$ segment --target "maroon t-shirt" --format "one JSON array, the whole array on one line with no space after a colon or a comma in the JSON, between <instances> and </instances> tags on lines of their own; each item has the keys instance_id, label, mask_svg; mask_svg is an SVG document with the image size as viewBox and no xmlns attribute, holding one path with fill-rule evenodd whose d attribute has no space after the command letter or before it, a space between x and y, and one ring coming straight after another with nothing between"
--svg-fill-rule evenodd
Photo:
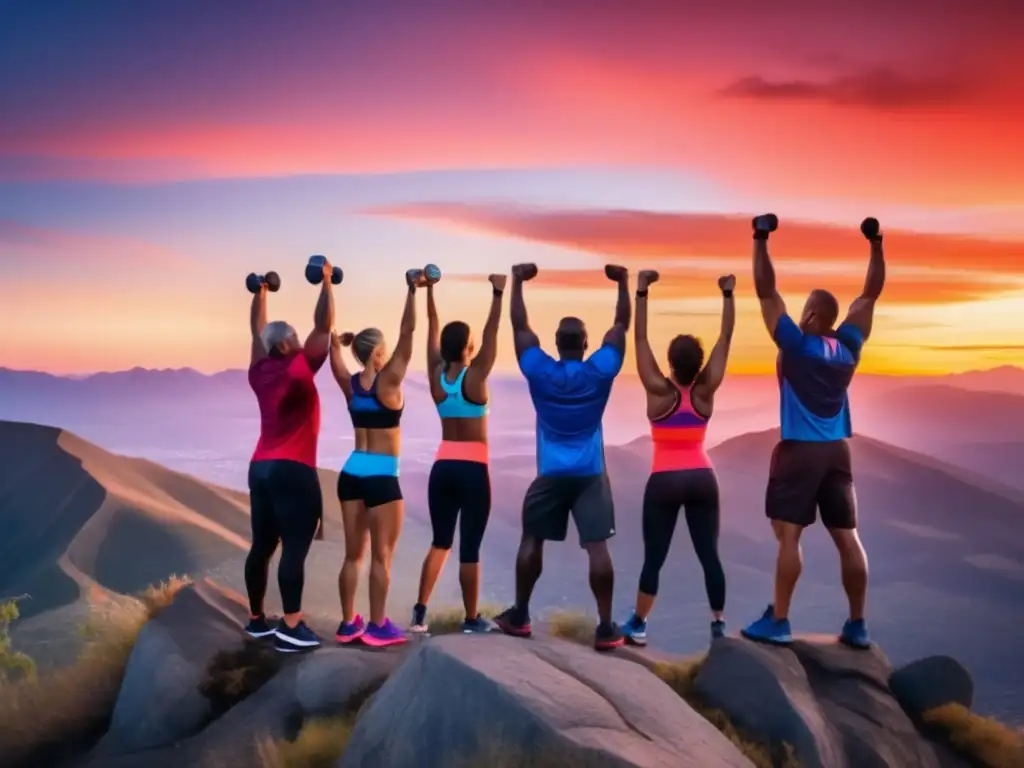
<instances>
[{"instance_id":1,"label":"maroon t-shirt","mask_svg":"<svg viewBox=\"0 0 1024 768\"><path fill-rule=\"evenodd\" d=\"M320 402L314 380L314 372L305 353L299 351L287 357L267 357L253 364L248 371L249 383L257 398L261 415L261 433L251 461L276 460L289 460L317 467L317 444L320 425Z\"/></svg>"}]
</instances>

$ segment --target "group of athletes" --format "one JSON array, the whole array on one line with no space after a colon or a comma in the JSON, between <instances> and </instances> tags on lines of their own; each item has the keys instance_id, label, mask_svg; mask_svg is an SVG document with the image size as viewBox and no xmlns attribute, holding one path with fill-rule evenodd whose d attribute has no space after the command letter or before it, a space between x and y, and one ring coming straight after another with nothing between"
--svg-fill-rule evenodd
<instances>
[{"instance_id":1,"label":"group of athletes","mask_svg":"<svg viewBox=\"0 0 1024 768\"><path fill-rule=\"evenodd\" d=\"M512 268L510 313L516 356L536 410L537 474L523 500L521 542L516 560L514 604L490 622L479 614L480 550L491 507L487 429L488 379L495 362L506 275L491 275L492 301L478 347L468 324L457 320L440 327L434 293L437 273L410 271L399 336L390 352L379 329L335 334L332 265L326 262L312 330L303 343L287 322L267 322L266 285L254 294L251 311L252 346L249 381L261 409L261 433L249 470L253 542L244 569L251 614L246 630L253 637L273 637L278 651L299 652L316 648L321 641L302 619L304 564L313 539L322 536L322 496L316 461L321 407L313 378L326 361L346 398L356 446L339 474L337 488L344 523L345 555L338 579L342 616L335 640L381 647L407 642L408 634L428 632L427 604L459 530L460 581L465 609L464 633L499 631L522 638L531 636L530 597L542 571L544 541L565 541L570 514L589 559L589 580L597 605L596 649L609 650L627 642L644 646L663 567L681 508L704 576L714 638L724 636L725 577L718 551L720 508L718 482L703 441L725 373L735 321L734 276L717 281L723 298L721 333L706 359L701 343L691 335L677 335L669 345L667 377L648 341L648 290L659 280L657 271L640 271L635 296L634 350L651 426L653 460L643 499L642 522L645 555L633 611L620 626L612 619L614 572L607 541L615 534L613 499L605 466L602 420L615 378L622 368L632 313L628 270L618 265L604 268L617 290L614 322L592 353L585 324L575 316L561 319L555 337L556 358L545 353L529 321L522 288L539 272L533 263ZM795 322L778 291L767 245L778 219L770 214L753 218L753 278L764 322L778 349L777 366L781 405L781 439L772 453L764 507L779 545L772 601L762 616L740 631L751 640L784 645L793 641L787 614L801 569L800 534L820 516L838 549L849 612L839 640L857 649L871 646L864 617L868 562L859 538L848 438L852 435L848 393L886 276L881 233L873 218L861 226L871 249L864 289L840 324L838 300L826 290L812 290ZM397 627L386 615L391 564L402 527L404 504L399 479L400 425L404 404L402 388L412 353L418 291L427 292L427 376L442 425L442 437L429 478L428 498L433 540L423 562L417 603L407 629ZM273 622L264 613L269 561L280 545L278 579L284 616ZM355 613L359 573L369 553L369 620ZM354 371L346 362L345 347L359 365Z\"/></svg>"}]
</instances>

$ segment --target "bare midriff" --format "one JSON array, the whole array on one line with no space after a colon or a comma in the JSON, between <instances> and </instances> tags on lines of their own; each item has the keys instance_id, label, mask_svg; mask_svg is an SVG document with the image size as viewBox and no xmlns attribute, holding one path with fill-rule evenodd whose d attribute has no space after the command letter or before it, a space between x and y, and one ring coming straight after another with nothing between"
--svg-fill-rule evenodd
<instances>
[{"instance_id":1,"label":"bare midriff","mask_svg":"<svg viewBox=\"0 0 1024 768\"><path fill-rule=\"evenodd\" d=\"M355 450L366 453L383 455L400 456L401 431L399 427L383 429L371 429L359 428L355 429Z\"/></svg>"}]
</instances>

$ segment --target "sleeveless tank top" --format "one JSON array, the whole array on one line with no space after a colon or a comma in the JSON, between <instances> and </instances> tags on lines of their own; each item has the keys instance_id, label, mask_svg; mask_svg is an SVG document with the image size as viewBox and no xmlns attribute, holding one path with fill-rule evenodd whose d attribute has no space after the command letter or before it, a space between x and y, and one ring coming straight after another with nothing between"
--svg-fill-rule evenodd
<instances>
[{"instance_id":1,"label":"sleeveless tank top","mask_svg":"<svg viewBox=\"0 0 1024 768\"><path fill-rule=\"evenodd\" d=\"M674 409L667 415L651 422L651 434L653 445L652 473L658 472L711 468L712 464L706 453L704 446L708 420L696 412L692 404L690 388L684 389L673 383L678 391L678 401Z\"/></svg>"},{"instance_id":2,"label":"sleeveless tank top","mask_svg":"<svg viewBox=\"0 0 1024 768\"><path fill-rule=\"evenodd\" d=\"M378 399L376 389L377 385L376 378L369 389L364 388L358 374L352 376L351 383L353 394L348 408L354 428L373 429L382 429L395 428L399 426L404 407L397 410L393 410L384 406Z\"/></svg>"},{"instance_id":3,"label":"sleeveless tank top","mask_svg":"<svg viewBox=\"0 0 1024 768\"><path fill-rule=\"evenodd\" d=\"M466 399L463 390L463 383L469 369L466 365L453 383L448 381L443 370L440 374L440 386L446 394L446 398L436 405L439 416L443 419L452 418L478 418L488 415L488 405L474 403Z\"/></svg>"}]
</instances>

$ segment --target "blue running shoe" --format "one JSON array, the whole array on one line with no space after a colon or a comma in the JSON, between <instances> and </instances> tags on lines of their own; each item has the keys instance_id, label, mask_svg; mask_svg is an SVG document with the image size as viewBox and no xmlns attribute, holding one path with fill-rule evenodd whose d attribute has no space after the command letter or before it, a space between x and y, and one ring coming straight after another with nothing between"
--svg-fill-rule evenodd
<instances>
[{"instance_id":1,"label":"blue running shoe","mask_svg":"<svg viewBox=\"0 0 1024 768\"><path fill-rule=\"evenodd\" d=\"M294 627L288 627L283 618L279 623L275 633L275 649L281 652L301 652L315 650L320 644L320 639L302 620Z\"/></svg>"},{"instance_id":2,"label":"blue running shoe","mask_svg":"<svg viewBox=\"0 0 1024 768\"><path fill-rule=\"evenodd\" d=\"M753 641L777 645L790 645L793 641L789 618L778 621L774 619L773 606L769 606L762 617L749 625L741 631L742 636Z\"/></svg>"},{"instance_id":3,"label":"blue running shoe","mask_svg":"<svg viewBox=\"0 0 1024 768\"><path fill-rule=\"evenodd\" d=\"M424 634L428 633L428 626L426 620L426 615L427 609L425 605L420 604L416 604L413 609L411 622L409 628L410 632L418 634Z\"/></svg>"},{"instance_id":4,"label":"blue running shoe","mask_svg":"<svg viewBox=\"0 0 1024 768\"><path fill-rule=\"evenodd\" d=\"M647 625L647 621L639 617L634 610L621 628L621 632L627 644L643 647L647 645L647 639L646 635Z\"/></svg>"},{"instance_id":5,"label":"blue running shoe","mask_svg":"<svg viewBox=\"0 0 1024 768\"><path fill-rule=\"evenodd\" d=\"M839 638L839 641L852 648L860 650L866 650L872 648L872 643L870 639L865 620L859 619L857 620L846 620Z\"/></svg>"},{"instance_id":6,"label":"blue running shoe","mask_svg":"<svg viewBox=\"0 0 1024 768\"><path fill-rule=\"evenodd\" d=\"M723 638L725 637L726 627L724 620L716 620L711 623L711 634L712 640Z\"/></svg>"},{"instance_id":7,"label":"blue running shoe","mask_svg":"<svg viewBox=\"0 0 1024 768\"><path fill-rule=\"evenodd\" d=\"M349 644L359 639L364 633L366 629L366 625L362 617L357 614L354 618L352 622L345 622L344 620L340 623L335 636L337 642L341 644Z\"/></svg>"},{"instance_id":8,"label":"blue running shoe","mask_svg":"<svg viewBox=\"0 0 1024 768\"><path fill-rule=\"evenodd\" d=\"M406 643L408 639L404 632L394 625L391 620L386 618L382 624L378 625L373 622L368 623L365 632L362 636L363 643L372 647L384 647Z\"/></svg>"},{"instance_id":9,"label":"blue running shoe","mask_svg":"<svg viewBox=\"0 0 1024 768\"><path fill-rule=\"evenodd\" d=\"M478 615L475 619L468 619L464 621L461 628L464 634L482 634L489 633L497 629L495 624L482 616Z\"/></svg>"},{"instance_id":10,"label":"blue running shoe","mask_svg":"<svg viewBox=\"0 0 1024 768\"><path fill-rule=\"evenodd\" d=\"M251 618L245 627L245 631L249 636L257 639L269 637L275 634L275 630L268 622L264 614L262 614L257 617Z\"/></svg>"}]
</instances>

